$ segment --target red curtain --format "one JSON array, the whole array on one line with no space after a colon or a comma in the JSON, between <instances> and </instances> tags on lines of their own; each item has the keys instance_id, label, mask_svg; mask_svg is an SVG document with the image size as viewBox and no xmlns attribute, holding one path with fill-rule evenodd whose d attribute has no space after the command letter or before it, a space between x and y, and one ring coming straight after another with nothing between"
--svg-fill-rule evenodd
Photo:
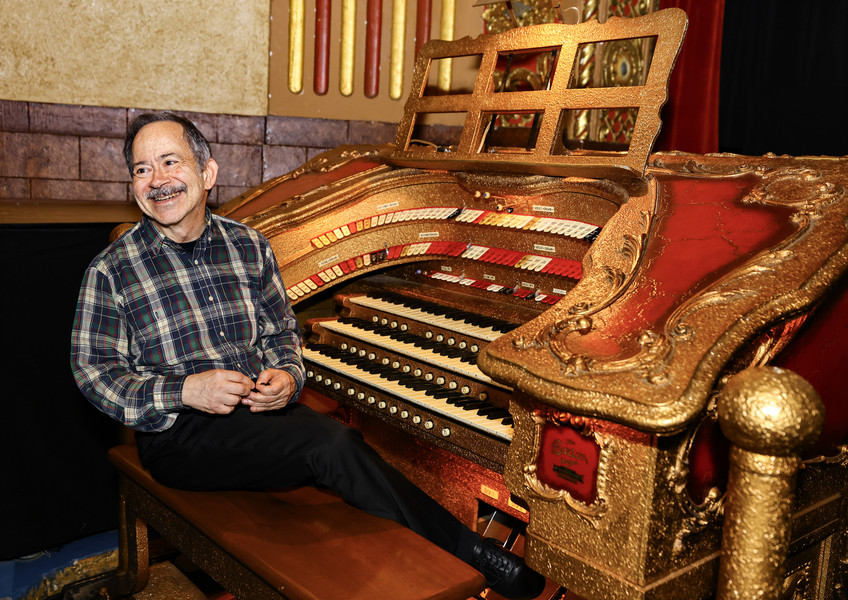
<instances>
[{"instance_id":1,"label":"red curtain","mask_svg":"<svg viewBox=\"0 0 848 600\"><path fill-rule=\"evenodd\" d=\"M663 127L653 150L674 150L698 153L718 152L719 148L719 83L723 21L725 0L660 0L660 8L680 7L687 13L689 20L688 30L669 82L669 98L662 111Z\"/></svg>"}]
</instances>

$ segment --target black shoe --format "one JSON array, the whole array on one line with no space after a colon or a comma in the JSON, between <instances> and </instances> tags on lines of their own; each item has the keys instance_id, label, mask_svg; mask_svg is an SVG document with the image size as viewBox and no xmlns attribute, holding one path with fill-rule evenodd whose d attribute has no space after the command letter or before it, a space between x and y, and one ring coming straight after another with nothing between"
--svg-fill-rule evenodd
<instances>
[{"instance_id":1,"label":"black shoe","mask_svg":"<svg viewBox=\"0 0 848 600\"><path fill-rule=\"evenodd\" d=\"M471 565L481 572L484 576L488 587L500 595L513 600L529 600L538 596L543 592L546 582L544 577L527 566L521 558L500 547L499 542L494 539L483 539L478 542L473 550Z\"/></svg>"}]
</instances>

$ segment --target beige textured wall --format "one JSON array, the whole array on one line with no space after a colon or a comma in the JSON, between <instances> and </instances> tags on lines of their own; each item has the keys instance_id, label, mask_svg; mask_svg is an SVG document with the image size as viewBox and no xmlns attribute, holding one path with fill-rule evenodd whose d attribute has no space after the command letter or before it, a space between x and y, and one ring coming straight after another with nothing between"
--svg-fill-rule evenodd
<instances>
[{"instance_id":1,"label":"beige textured wall","mask_svg":"<svg viewBox=\"0 0 848 600\"><path fill-rule=\"evenodd\" d=\"M267 112L270 0L175 0L156 2L138 0L0 0L0 99L100 106L134 107L264 116Z\"/></svg>"}]
</instances>

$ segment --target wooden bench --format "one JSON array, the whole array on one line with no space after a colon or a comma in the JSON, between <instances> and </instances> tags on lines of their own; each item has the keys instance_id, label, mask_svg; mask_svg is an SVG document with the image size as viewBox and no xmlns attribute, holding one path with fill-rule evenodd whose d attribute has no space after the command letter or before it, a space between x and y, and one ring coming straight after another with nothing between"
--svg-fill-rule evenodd
<instances>
[{"instance_id":1,"label":"wooden bench","mask_svg":"<svg viewBox=\"0 0 848 600\"><path fill-rule=\"evenodd\" d=\"M330 492L307 487L284 492L191 492L172 489L156 483L141 465L134 443L110 449L109 458L119 471L121 509L119 567L113 590L117 595L132 595L145 587L149 565L147 523L189 559L240 600L288 599L293 600L324 600L343 597L347 600L374 600L385 598L395 600L463 600L480 592L486 586L481 574L455 557L397 523L368 514L349 505Z\"/></svg>"}]
</instances>

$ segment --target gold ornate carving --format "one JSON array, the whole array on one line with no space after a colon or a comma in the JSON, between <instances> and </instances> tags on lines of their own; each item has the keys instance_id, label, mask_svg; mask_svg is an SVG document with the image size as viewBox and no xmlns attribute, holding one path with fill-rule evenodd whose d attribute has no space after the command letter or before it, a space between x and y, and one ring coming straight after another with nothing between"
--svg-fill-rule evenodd
<instances>
[{"instance_id":1,"label":"gold ornate carving","mask_svg":"<svg viewBox=\"0 0 848 600\"><path fill-rule=\"evenodd\" d=\"M569 316L540 331L534 338L516 337L512 343L515 348L521 350L546 348L561 364L562 372L569 376L587 372L617 372L638 370L646 381L656 384L664 383L667 377L664 371L672 351L672 345L676 342L685 341L691 337L692 331L681 322L670 324L663 335L647 329L637 337L641 351L633 356L618 360L601 361L570 351L567 339L570 335L584 335L593 329L592 315L606 308L616 301L627 288L638 270L651 222L651 214L643 210L640 214L639 233L624 233L621 238L618 253L628 261L626 270L608 265L602 265L599 270L603 273L604 293L596 301L584 300L567 308Z\"/></svg>"},{"instance_id":2,"label":"gold ornate carving","mask_svg":"<svg viewBox=\"0 0 848 600\"><path fill-rule=\"evenodd\" d=\"M729 176L761 171L765 167L744 161L747 157L728 154L722 154L695 156L681 152L672 151L656 153L652 157L648 164L656 169L666 170L671 172L701 175L705 177L716 176ZM717 161L704 160L704 156L710 156L719 157L731 160Z\"/></svg>"},{"instance_id":3,"label":"gold ornate carving","mask_svg":"<svg viewBox=\"0 0 848 600\"><path fill-rule=\"evenodd\" d=\"M630 258L630 270L626 272L602 265L609 286L607 296L596 304L583 302L568 309L569 317L542 331L531 341L519 336L512 343L518 349L547 347L562 364L564 373L638 371L645 381L659 386L669 380L666 370L676 345L692 340L696 332L691 324L695 314L721 305L725 306L745 298L753 298L758 294L757 279L765 274L774 274L777 268L796 257L791 245L801 237L810 224L810 216L817 214L820 209L842 198L844 194L843 186L825 181L820 172L806 168L789 168L770 171L743 201L793 206L799 209L794 220L801 225L794 235L755 261L739 269L709 290L677 308L669 318L662 333L647 329L638 336L639 352L625 359L601 361L569 352L566 338L573 334L585 334L592 330L592 315L614 302L627 287L637 270L650 223L649 215L642 213L641 230L638 236L624 234L620 254Z\"/></svg>"},{"instance_id":4,"label":"gold ornate carving","mask_svg":"<svg viewBox=\"0 0 848 600\"><path fill-rule=\"evenodd\" d=\"M676 556L684 550L684 540L691 535L699 533L711 526L716 525L723 516L725 496L724 492L715 486L711 488L704 499L700 504L696 504L689 495L688 490L690 472L689 461L692 446L700 428L700 425L692 430L684 443L680 445L675 462L669 473L669 481L675 494L678 506L684 516L681 521L680 528L675 536L672 551ZM717 420L716 401L712 401L703 420Z\"/></svg>"},{"instance_id":5,"label":"gold ornate carving","mask_svg":"<svg viewBox=\"0 0 848 600\"><path fill-rule=\"evenodd\" d=\"M656 9L657 0L609 0L608 13L611 16L633 17L646 14Z\"/></svg>"},{"instance_id":6,"label":"gold ornate carving","mask_svg":"<svg viewBox=\"0 0 848 600\"><path fill-rule=\"evenodd\" d=\"M308 161L296 169L289 173L288 177L295 179L306 173L315 172L324 173L328 173L333 171L356 159L368 157L374 157L381 154L381 148L367 146L359 147L345 147L343 146L333 151L322 154Z\"/></svg>"},{"instance_id":7,"label":"gold ornate carving","mask_svg":"<svg viewBox=\"0 0 848 600\"><path fill-rule=\"evenodd\" d=\"M644 68L641 45L639 40L617 40L608 43L605 49L603 75L604 87L637 85Z\"/></svg>"},{"instance_id":8,"label":"gold ornate carving","mask_svg":"<svg viewBox=\"0 0 848 600\"><path fill-rule=\"evenodd\" d=\"M533 435L534 445L530 460L523 468L525 483L532 492L544 499L563 502L577 514L596 527L607 510L607 486L609 478L609 467L615 446L613 438L599 433L584 417L547 407L534 409L531 414L532 421L535 426ZM596 483L597 495L595 502L589 505L574 498L565 490L553 489L538 479L536 465L540 451L541 428L547 423L560 427L572 427L585 437L592 438L600 448Z\"/></svg>"},{"instance_id":9,"label":"gold ornate carving","mask_svg":"<svg viewBox=\"0 0 848 600\"><path fill-rule=\"evenodd\" d=\"M807 592L810 588L811 579L810 575L811 563L806 563L799 568L794 570L785 577L781 589L779 596L779 600L804 600L807 596Z\"/></svg>"},{"instance_id":10,"label":"gold ornate carving","mask_svg":"<svg viewBox=\"0 0 848 600\"><path fill-rule=\"evenodd\" d=\"M582 20L585 21L592 19L597 19L599 12L600 4L599 0L584 0L583 12L583 16Z\"/></svg>"},{"instance_id":11,"label":"gold ornate carving","mask_svg":"<svg viewBox=\"0 0 848 600\"><path fill-rule=\"evenodd\" d=\"M558 19L558 11L551 0L522 0L522 8L513 7L513 13L518 21L513 19L505 3L501 3L489 5L483 12L483 18L487 33L502 33L514 28L545 23L555 23Z\"/></svg>"},{"instance_id":12,"label":"gold ornate carving","mask_svg":"<svg viewBox=\"0 0 848 600\"><path fill-rule=\"evenodd\" d=\"M843 445L839 447L838 451L835 455L826 457L825 456L821 456L810 459L804 461L804 464L810 466L816 465L841 466L843 467L848 466L848 445Z\"/></svg>"},{"instance_id":13,"label":"gold ornate carving","mask_svg":"<svg viewBox=\"0 0 848 600\"><path fill-rule=\"evenodd\" d=\"M818 214L820 210L843 198L845 194L845 189L843 185L826 181L821 171L806 167L788 167L766 173L760 182L745 199L746 202L776 205L791 206L799 209L801 214L813 216Z\"/></svg>"},{"instance_id":14,"label":"gold ornate carving","mask_svg":"<svg viewBox=\"0 0 848 600\"><path fill-rule=\"evenodd\" d=\"M634 318L626 331L610 325L628 318L617 309L640 293L650 298L652 284L643 269L644 257L634 269L625 258L625 234L637 241L646 231L639 211L647 211L654 222L666 209L662 194L656 196L656 206L635 195L607 225L584 260L583 279L551 311L489 345L477 361L484 372L563 410L594 416L657 432L679 432L702 415L710 395L721 376L747 366L733 363L738 357L753 358L746 350L767 331L807 314L820 296L848 267L846 224L848 217L848 160L817 158L663 155L655 156L653 164L663 164L657 180L683 182L696 171L698 179L716 180L717 189L732 190L737 184L741 193L736 205L747 203L774 221L775 240L726 267L726 271L668 306L666 313L650 320ZM659 238L649 230L645 256L657 257ZM767 360L777 346L771 342L747 365ZM782 344L793 332L788 329L774 340ZM604 308L605 298L616 301Z\"/></svg>"}]
</instances>

